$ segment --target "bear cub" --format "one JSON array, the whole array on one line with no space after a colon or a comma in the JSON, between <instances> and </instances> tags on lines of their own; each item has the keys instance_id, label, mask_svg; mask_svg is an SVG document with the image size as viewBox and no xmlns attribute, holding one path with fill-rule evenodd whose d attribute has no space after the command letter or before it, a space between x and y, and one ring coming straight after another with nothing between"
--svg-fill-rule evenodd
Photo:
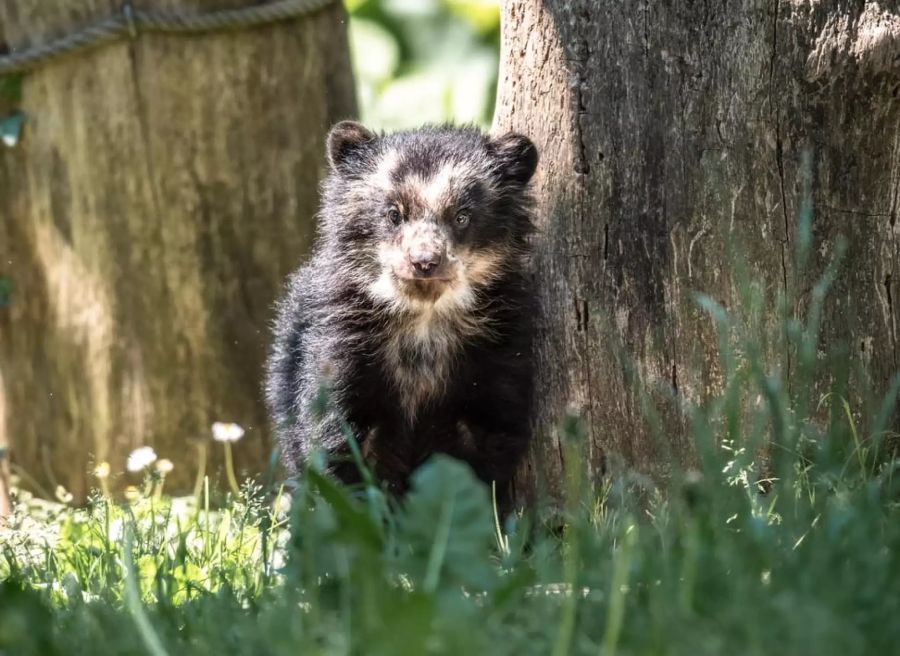
<instances>
[{"instance_id":1,"label":"bear cub","mask_svg":"<svg viewBox=\"0 0 900 656\"><path fill-rule=\"evenodd\" d=\"M484 483L495 482L501 504L529 440L533 382L531 350L534 293L528 267L533 201L528 185L537 165L537 150L528 138L514 133L492 138L473 128L434 126L379 136L357 123L346 120L333 127L326 141L330 172L323 185L317 243L310 261L291 275L279 307L267 370L266 397L287 470L294 475L314 448L327 451L331 470L347 484L359 481L357 468L350 457L345 431L352 431L368 466L388 489L402 493L413 470L437 452L466 461Z\"/></svg>"}]
</instances>

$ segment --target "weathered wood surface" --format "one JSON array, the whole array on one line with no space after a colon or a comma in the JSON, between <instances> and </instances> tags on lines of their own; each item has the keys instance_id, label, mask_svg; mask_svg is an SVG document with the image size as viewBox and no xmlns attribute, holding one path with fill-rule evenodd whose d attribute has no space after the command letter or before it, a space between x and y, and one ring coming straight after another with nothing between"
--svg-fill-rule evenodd
<instances>
[{"instance_id":1,"label":"weathered wood surface","mask_svg":"<svg viewBox=\"0 0 900 656\"><path fill-rule=\"evenodd\" d=\"M29 117L20 147L0 150L0 273L13 281L11 302L0 311L0 440L11 443L13 460L46 485L63 484L81 499L86 492L92 462L108 460L121 472L129 449L148 444L177 465L166 486L184 489L194 475L192 438L207 440L213 420L237 421L249 430L235 452L240 469L261 472L270 453L260 387L272 303L287 273L299 262L311 239L325 132L332 122L355 112L342 7L338 4L314 15L256 29L190 37L151 35L52 63L25 78L22 108ZM5 0L0 5L0 44L20 48L121 10L114 0ZM209 10L247 5L246 0L138 0L136 9Z\"/></svg>"},{"instance_id":2,"label":"weathered wood surface","mask_svg":"<svg viewBox=\"0 0 900 656\"><path fill-rule=\"evenodd\" d=\"M0 527L2 527L4 520L11 512L10 483L10 473L8 460L5 454L0 455Z\"/></svg>"},{"instance_id":3,"label":"weathered wood surface","mask_svg":"<svg viewBox=\"0 0 900 656\"><path fill-rule=\"evenodd\" d=\"M706 398L722 383L712 324L691 299L693 290L702 290L731 309L740 310L738 287L728 246L736 243L770 298L787 291L802 315L814 281L830 259L840 234L849 240L849 252L824 314L823 349L846 344L880 390L900 365L900 15L897 2L848 1L598 2L591 0L521 0L504 5L498 130L515 129L533 136L543 157L537 178L541 233L536 263L542 309L537 354L539 360L537 439L520 481L527 487L545 475L552 488L565 468L555 430L567 404L581 410L589 425L591 466L596 473L609 455L649 473L664 471L669 461L690 462L684 419L672 404L661 403L664 440L653 439L632 384L635 377L694 402ZM811 158L813 262L801 273L793 264L806 151ZM754 328L769 339L764 350L769 363L791 374L796 363L771 313ZM821 379L812 395L817 399L828 390L831 381ZM858 378L848 384L851 397L863 385Z\"/></svg>"}]
</instances>

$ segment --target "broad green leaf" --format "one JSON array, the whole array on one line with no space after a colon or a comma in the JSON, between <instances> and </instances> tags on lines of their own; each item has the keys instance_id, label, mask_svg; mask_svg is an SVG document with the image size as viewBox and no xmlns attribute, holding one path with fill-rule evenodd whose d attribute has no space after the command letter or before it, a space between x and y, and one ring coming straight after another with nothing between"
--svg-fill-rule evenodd
<instances>
[{"instance_id":1,"label":"broad green leaf","mask_svg":"<svg viewBox=\"0 0 900 656\"><path fill-rule=\"evenodd\" d=\"M413 475L413 488L398 519L398 567L412 578L414 585L429 594L444 589L456 593L461 585L477 590L493 589L497 579L496 570L491 561L493 534L491 505L486 486L478 480L468 466L445 456L435 456Z\"/></svg>"},{"instance_id":2,"label":"broad green leaf","mask_svg":"<svg viewBox=\"0 0 900 656\"><path fill-rule=\"evenodd\" d=\"M383 609L380 619L382 626L377 630L370 653L374 656L393 656L397 654L427 654L436 610L431 599L421 593L413 592L407 595L398 595L391 598L391 604Z\"/></svg>"},{"instance_id":3,"label":"broad green leaf","mask_svg":"<svg viewBox=\"0 0 900 656\"><path fill-rule=\"evenodd\" d=\"M352 499L345 488L338 485L335 481L312 469L308 469L306 475L312 488L328 503L334 513L337 523L334 531L348 544L355 546L360 546L370 551L377 551L381 549L382 541L380 530L362 505Z\"/></svg>"}]
</instances>

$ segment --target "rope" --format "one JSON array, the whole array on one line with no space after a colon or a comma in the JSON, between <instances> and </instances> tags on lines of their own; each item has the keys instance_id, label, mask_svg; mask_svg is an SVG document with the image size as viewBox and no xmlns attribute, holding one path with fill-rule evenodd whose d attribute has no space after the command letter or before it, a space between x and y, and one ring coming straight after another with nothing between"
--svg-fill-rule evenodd
<instances>
[{"instance_id":1,"label":"rope","mask_svg":"<svg viewBox=\"0 0 900 656\"><path fill-rule=\"evenodd\" d=\"M292 19L311 14L332 4L335 0L275 0L266 4L236 9L228 9L199 14L179 14L172 12L157 12L135 11L127 1L120 14L110 17L49 42L22 51L0 56L0 75L28 72L51 60L95 48L129 38L133 39L142 33L193 34L249 28Z\"/></svg>"}]
</instances>

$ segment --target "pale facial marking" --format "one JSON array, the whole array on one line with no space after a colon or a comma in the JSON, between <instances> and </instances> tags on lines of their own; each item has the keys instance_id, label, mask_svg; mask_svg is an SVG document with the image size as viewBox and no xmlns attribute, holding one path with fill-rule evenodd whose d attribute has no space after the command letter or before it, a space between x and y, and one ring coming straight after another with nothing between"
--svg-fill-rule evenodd
<instances>
[{"instance_id":1,"label":"pale facial marking","mask_svg":"<svg viewBox=\"0 0 900 656\"><path fill-rule=\"evenodd\" d=\"M455 163L448 163L443 166L432 176L426 180L421 180L416 186L420 199L424 205L434 212L438 212L451 196L456 181L471 171Z\"/></svg>"},{"instance_id":2,"label":"pale facial marking","mask_svg":"<svg viewBox=\"0 0 900 656\"><path fill-rule=\"evenodd\" d=\"M424 320L437 316L448 316L455 313L468 311L475 302L475 286L489 283L502 272L506 255L502 252L483 252L461 251L458 255L451 252L447 253L447 280L428 282L438 290L434 298L422 297L409 291L406 287L407 283L397 278L396 271L405 264L406 257L403 249L391 244L380 244L378 250L378 259L381 266L381 273L368 287L371 298L387 303L394 312L409 312Z\"/></svg>"},{"instance_id":3,"label":"pale facial marking","mask_svg":"<svg viewBox=\"0 0 900 656\"><path fill-rule=\"evenodd\" d=\"M380 158L378 166L369 178L369 184L378 189L387 192L391 190L394 185L392 176L399 162L399 153L395 150L389 150Z\"/></svg>"},{"instance_id":4,"label":"pale facial marking","mask_svg":"<svg viewBox=\"0 0 900 656\"><path fill-rule=\"evenodd\" d=\"M504 262L508 256L506 252L498 251L476 252L466 250L460 253L458 258L462 265L462 277L470 284L486 284L492 282L502 271Z\"/></svg>"}]
</instances>

